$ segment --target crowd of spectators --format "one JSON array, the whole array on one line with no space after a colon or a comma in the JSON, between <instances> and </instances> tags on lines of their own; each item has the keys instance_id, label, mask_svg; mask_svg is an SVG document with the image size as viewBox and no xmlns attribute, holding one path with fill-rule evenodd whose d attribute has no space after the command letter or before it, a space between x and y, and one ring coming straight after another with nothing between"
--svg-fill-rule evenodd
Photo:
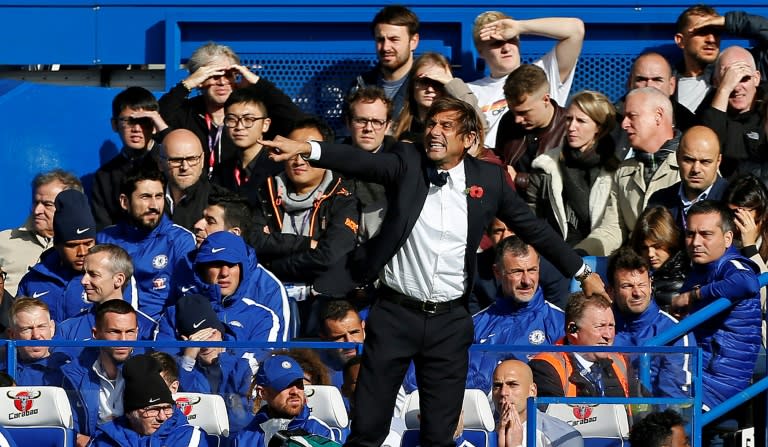
<instances>
[{"instance_id":1,"label":"crowd of spectators","mask_svg":"<svg viewBox=\"0 0 768 447\"><path fill-rule=\"evenodd\" d=\"M605 278L609 296L567 293L569 278L554 267L565 263L496 218L487 228L477 256L422 267L425 276L449 273L463 289L463 304L473 311L475 345L532 345L533 352L471 352L466 386L488 392L495 404L499 445L518 446L524 439L526 396L628 396L691 397L691 360L687 354L653 357L648 390L638 381L639 358L618 353L540 353L545 345L638 346L719 298L731 300L732 307L673 342L678 346L699 346L703 352L703 401L707 411L747 387L765 339L765 295L756 277L768 269L768 128L763 74L768 58L768 19L742 12L721 14L702 4L681 13L673 38L683 54L677 68L655 51L638 55L627 79L628 92L615 105L595 86L580 92L570 92L585 32L583 21L573 18L514 19L496 10L478 15L473 32L475 46L490 70L489 77L467 82L452 75L450 61L436 52L413 57L419 42L418 17L403 6L386 6L371 24L379 63L356 78L345 104L346 146L390 163L395 155L402 163L440 149L444 132L455 131L466 142L463 155L494 164L503 182L546 228L582 255L611 256ZM302 428L334 439L328 427L309 416L304 384L337 386L354 409L357 370L368 367L355 348L276 352L259 347L159 349L152 358L129 348L87 348L87 340L157 340L279 342L301 339L362 343L366 338L367 307L380 298L378 281L355 281L354 271L371 268L361 248L380 239L387 214L401 212L393 190L365 175L351 176L315 164L317 142L336 143L334 131L319 117L305 115L278 87L249 69L229 47L210 42L194 51L187 64L189 75L158 100L142 87L129 87L113 98L111 123L123 144L122 152L98 170L88 196L76 176L58 169L38 174L32 181L31 215L21 227L0 232L0 325L10 339L80 340L86 348L18 347L17 384L63 386L71 396L79 445L127 445L137 437L165 436L166 442L187 442L200 435L182 427L166 389L155 384L154 370L175 370L172 389L224 395L236 443L266 445L278 430ZM541 412L536 436L580 446L578 433ZM551 50L533 64L521 64L521 36L539 35L556 41ZM311 152L275 162L272 141L311 142ZM457 112L456 104L481 125L471 132L435 117ZM723 32L757 40L754 50L735 46L719 51ZM421 376L418 363L404 378L402 392L414 392ZM466 182L467 208L490 192ZM442 186L446 172L424 171L419 181ZM387 184L407 167L380 174ZM633 437L640 438L657 422L646 422ZM370 343L386 343L369 327ZM677 428L653 436L678 436ZM416 231L431 231L420 219Z\"/></svg>"}]
</instances>

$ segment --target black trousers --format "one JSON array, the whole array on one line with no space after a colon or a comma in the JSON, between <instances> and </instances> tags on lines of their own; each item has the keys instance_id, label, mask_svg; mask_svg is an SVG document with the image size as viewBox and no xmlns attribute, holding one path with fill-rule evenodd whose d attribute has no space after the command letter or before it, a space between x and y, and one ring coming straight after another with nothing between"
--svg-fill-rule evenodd
<instances>
[{"instance_id":1,"label":"black trousers","mask_svg":"<svg viewBox=\"0 0 768 447\"><path fill-rule=\"evenodd\" d=\"M352 429L345 446L379 447L387 436L398 390L401 385L410 362L414 361L417 381L419 386L421 415L420 424L421 446L455 447L453 437L459 418L462 405L468 366L468 349L473 339L473 325L471 317L464 306L457 306L444 312L432 314L405 307L382 296L372 307L366 322L366 336L355 396L356 405L352 418Z\"/></svg>"}]
</instances>

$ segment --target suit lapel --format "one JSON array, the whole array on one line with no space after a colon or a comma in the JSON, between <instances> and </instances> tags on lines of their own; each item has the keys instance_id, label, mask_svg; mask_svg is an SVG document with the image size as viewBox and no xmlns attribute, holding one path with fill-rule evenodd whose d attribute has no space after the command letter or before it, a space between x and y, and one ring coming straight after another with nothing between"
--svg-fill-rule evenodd
<instances>
[{"instance_id":1,"label":"suit lapel","mask_svg":"<svg viewBox=\"0 0 768 447\"><path fill-rule=\"evenodd\" d=\"M481 186L483 183L481 178L479 178L479 171L471 156L467 155L464 160L464 164L466 183L466 191L468 227L468 236L476 234L483 231L483 209L482 207L483 201L482 197L472 197L469 192L473 186ZM468 248L468 250L476 247Z\"/></svg>"}]
</instances>

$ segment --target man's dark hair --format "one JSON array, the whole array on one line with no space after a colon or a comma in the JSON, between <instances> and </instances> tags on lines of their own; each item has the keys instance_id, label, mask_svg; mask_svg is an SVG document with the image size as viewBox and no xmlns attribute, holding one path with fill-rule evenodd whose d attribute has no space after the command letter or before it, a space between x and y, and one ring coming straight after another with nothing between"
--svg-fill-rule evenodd
<instances>
[{"instance_id":1,"label":"man's dark hair","mask_svg":"<svg viewBox=\"0 0 768 447\"><path fill-rule=\"evenodd\" d=\"M97 305L96 309L95 320L96 327L99 327L103 324L106 314L110 313L114 313L122 315L131 314L136 315L136 310L131 305L131 304L121 299L114 299L105 301Z\"/></svg>"},{"instance_id":2,"label":"man's dark hair","mask_svg":"<svg viewBox=\"0 0 768 447\"><path fill-rule=\"evenodd\" d=\"M509 104L516 105L521 104L526 96L530 95L548 87L549 83L546 74L542 68L532 64L523 64L509 74L504 84L504 95Z\"/></svg>"},{"instance_id":3,"label":"man's dark hair","mask_svg":"<svg viewBox=\"0 0 768 447\"><path fill-rule=\"evenodd\" d=\"M672 410L668 409L664 411L652 413L647 416L639 422L635 423L631 430L629 439L631 444L646 447L661 447L665 445L673 434L672 427L684 425L684 421L678 413Z\"/></svg>"},{"instance_id":4,"label":"man's dark hair","mask_svg":"<svg viewBox=\"0 0 768 447\"><path fill-rule=\"evenodd\" d=\"M685 9L678 17L676 23L676 33L682 33L689 28L689 21L691 16L717 16L719 15L715 9L707 5L702 4L698 4Z\"/></svg>"},{"instance_id":5,"label":"man's dark hair","mask_svg":"<svg viewBox=\"0 0 768 447\"><path fill-rule=\"evenodd\" d=\"M219 206L224 211L224 223L227 228L240 227L242 236L249 235L252 218L252 216L247 199L224 191L217 193L213 193L209 196L207 206Z\"/></svg>"},{"instance_id":6,"label":"man's dark hair","mask_svg":"<svg viewBox=\"0 0 768 447\"><path fill-rule=\"evenodd\" d=\"M308 116L293 122L292 131L303 129L314 129L318 131L323 138L323 141L328 142L334 142L335 138L335 131L329 126L325 120L317 116Z\"/></svg>"},{"instance_id":7,"label":"man's dark hair","mask_svg":"<svg viewBox=\"0 0 768 447\"><path fill-rule=\"evenodd\" d=\"M347 300L329 300L322 305L319 316L320 320L320 331L325 334L325 320L337 321L342 320L349 312L353 312L359 315L355 307Z\"/></svg>"},{"instance_id":8,"label":"man's dark hair","mask_svg":"<svg viewBox=\"0 0 768 447\"><path fill-rule=\"evenodd\" d=\"M255 104L261 108L267 116L269 111L262 99L262 96L252 89L247 87L245 88L237 89L232 92L226 101L224 106L226 110L228 108L233 104L250 103Z\"/></svg>"},{"instance_id":9,"label":"man's dark hair","mask_svg":"<svg viewBox=\"0 0 768 447\"><path fill-rule=\"evenodd\" d=\"M501 266L503 262L504 254L509 253L515 257L520 257L527 256L529 247L529 245L522 240L518 235L511 235L501 241L495 248L495 265Z\"/></svg>"},{"instance_id":10,"label":"man's dark hair","mask_svg":"<svg viewBox=\"0 0 768 447\"><path fill-rule=\"evenodd\" d=\"M64 185L64 189L74 189L80 192L84 192L82 184L79 178L75 175L62 169L57 168L50 171L39 173L34 177L31 183L33 196L36 190L40 187L56 181L60 182Z\"/></svg>"},{"instance_id":11,"label":"man's dark hair","mask_svg":"<svg viewBox=\"0 0 768 447\"><path fill-rule=\"evenodd\" d=\"M434 101L427 112L425 123L428 127L432 118L439 113L448 112L458 112L457 122L458 121L457 135L462 137L474 132L478 139L483 133L483 118L480 117L473 106L468 103L448 95Z\"/></svg>"},{"instance_id":12,"label":"man's dark hair","mask_svg":"<svg viewBox=\"0 0 768 447\"><path fill-rule=\"evenodd\" d=\"M138 182L149 180L152 181L157 181L162 183L163 190L165 190L166 180L163 174L158 167L154 159L150 157L145 157L143 161L135 165L128 170L120 186L120 193L125 195L130 198L131 194L136 190Z\"/></svg>"},{"instance_id":13,"label":"man's dark hair","mask_svg":"<svg viewBox=\"0 0 768 447\"><path fill-rule=\"evenodd\" d=\"M371 25L371 32L375 34L375 27L380 24L386 24L398 26L403 26L407 27L409 36L415 35L419 30L419 20L416 14L406 7L401 5L390 5L383 8L375 15Z\"/></svg>"},{"instance_id":14,"label":"man's dark hair","mask_svg":"<svg viewBox=\"0 0 768 447\"><path fill-rule=\"evenodd\" d=\"M733 231L734 226L733 222L732 211L724 205L721 201L711 200L705 200L694 203L689 209L686 216L689 220L692 215L705 214L717 214L720 218L720 224L719 226L723 233Z\"/></svg>"},{"instance_id":15,"label":"man's dark hair","mask_svg":"<svg viewBox=\"0 0 768 447\"><path fill-rule=\"evenodd\" d=\"M351 111L352 105L359 102L366 103L373 103L378 100L383 102L386 107L386 117L387 121L391 121L393 113L393 106L392 102L381 87L375 86L366 86L356 89L345 99L343 113L346 120L348 123L352 120Z\"/></svg>"},{"instance_id":16,"label":"man's dark hair","mask_svg":"<svg viewBox=\"0 0 768 447\"><path fill-rule=\"evenodd\" d=\"M650 266L646 258L642 257L631 248L627 247L623 247L618 250L609 260L607 272L608 278L608 282L614 286L614 287L618 285L614 283L614 276L617 270L640 271L650 272Z\"/></svg>"},{"instance_id":17,"label":"man's dark hair","mask_svg":"<svg viewBox=\"0 0 768 447\"><path fill-rule=\"evenodd\" d=\"M154 351L148 354L155 359L161 365L161 373L168 384L179 380L179 370L173 356L165 352L159 351Z\"/></svg>"},{"instance_id":18,"label":"man's dark hair","mask_svg":"<svg viewBox=\"0 0 768 447\"><path fill-rule=\"evenodd\" d=\"M157 100L153 94L148 90L142 87L134 86L127 88L115 96L112 102L112 118L114 119L118 117L122 111L128 108L135 110L155 111L159 111L159 105Z\"/></svg>"}]
</instances>

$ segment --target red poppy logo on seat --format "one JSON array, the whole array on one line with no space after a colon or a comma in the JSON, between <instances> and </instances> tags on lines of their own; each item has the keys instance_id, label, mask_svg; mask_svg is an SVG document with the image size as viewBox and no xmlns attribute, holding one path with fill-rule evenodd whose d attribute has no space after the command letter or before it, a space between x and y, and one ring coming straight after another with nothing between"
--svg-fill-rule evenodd
<instances>
[{"instance_id":1,"label":"red poppy logo on seat","mask_svg":"<svg viewBox=\"0 0 768 447\"><path fill-rule=\"evenodd\" d=\"M32 393L28 391L22 391L15 394L17 395L12 395L10 391L7 393L7 397L13 400L15 408L20 412L24 413L29 411L32 409L34 400L40 397L41 392Z\"/></svg>"},{"instance_id":2,"label":"red poppy logo on seat","mask_svg":"<svg viewBox=\"0 0 768 447\"><path fill-rule=\"evenodd\" d=\"M577 405L573 407L573 416L580 420L588 419L591 415L593 410L591 406L587 405Z\"/></svg>"},{"instance_id":3,"label":"red poppy logo on seat","mask_svg":"<svg viewBox=\"0 0 768 447\"><path fill-rule=\"evenodd\" d=\"M185 415L183 416L188 416L192 413L193 407L201 401L200 397L190 399L189 397L178 397L176 401L177 408Z\"/></svg>"}]
</instances>

